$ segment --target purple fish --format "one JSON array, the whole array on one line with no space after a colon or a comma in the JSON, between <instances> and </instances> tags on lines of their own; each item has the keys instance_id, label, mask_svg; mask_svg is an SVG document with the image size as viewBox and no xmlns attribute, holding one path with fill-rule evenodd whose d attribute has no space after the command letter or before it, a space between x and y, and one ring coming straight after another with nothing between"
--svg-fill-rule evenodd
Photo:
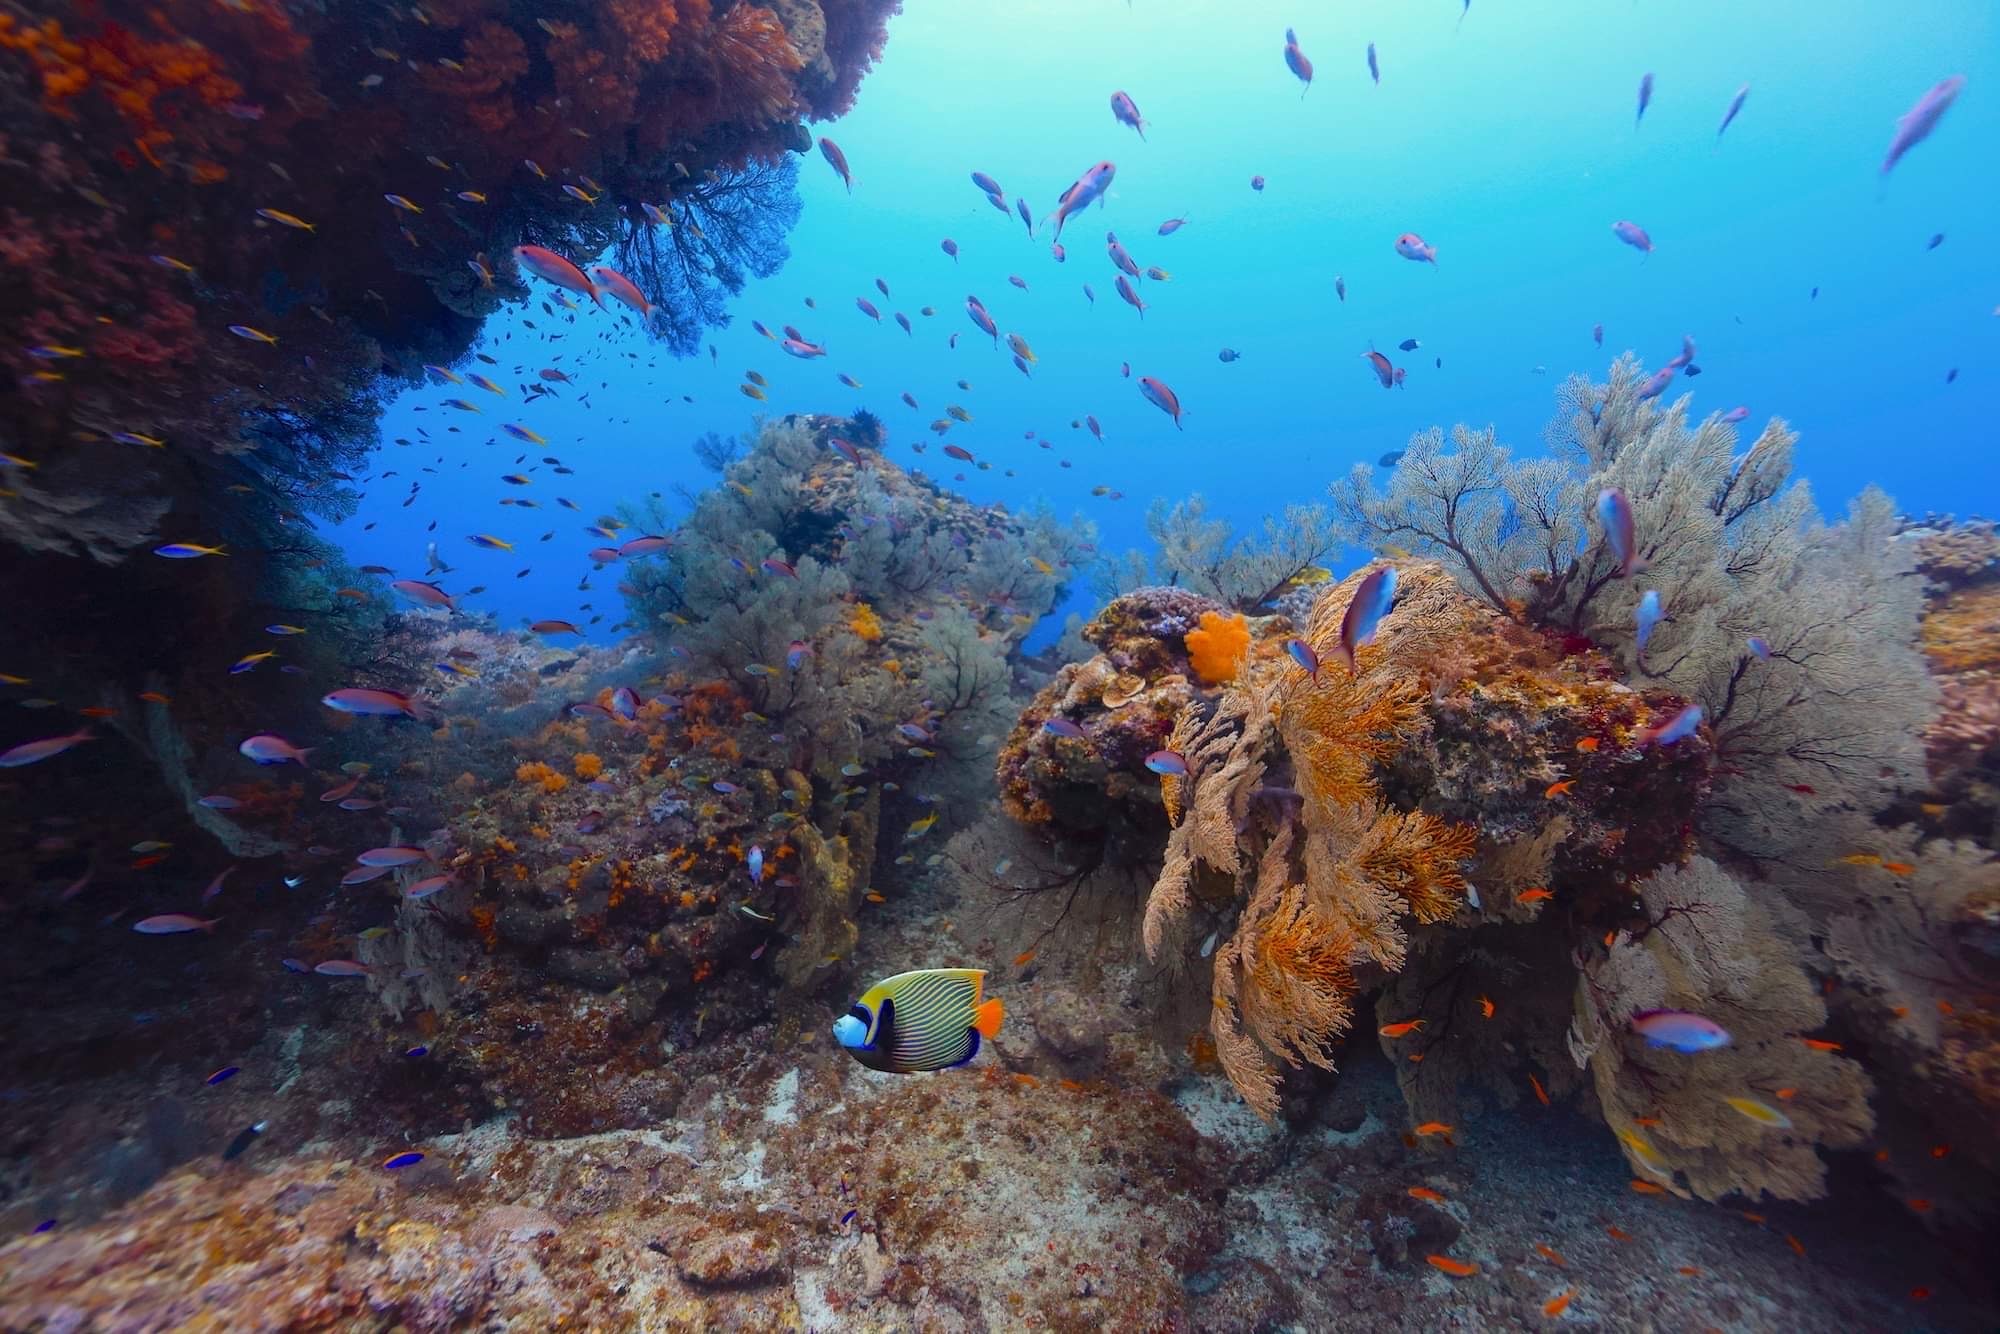
<instances>
[{"instance_id":1,"label":"purple fish","mask_svg":"<svg viewBox=\"0 0 2000 1334\"><path fill-rule=\"evenodd\" d=\"M1184 756L1173 750L1163 749L1148 754L1144 760L1145 768L1157 774L1182 777L1188 776L1189 768Z\"/></svg>"},{"instance_id":2,"label":"purple fish","mask_svg":"<svg viewBox=\"0 0 2000 1334\"><path fill-rule=\"evenodd\" d=\"M1670 365L1655 373L1640 388L1637 397L1638 401L1643 402L1656 398L1671 384L1677 369Z\"/></svg>"},{"instance_id":3,"label":"purple fish","mask_svg":"<svg viewBox=\"0 0 2000 1334\"><path fill-rule=\"evenodd\" d=\"M941 249L956 262L959 254L959 248L956 242L950 238L944 238L941 242Z\"/></svg>"},{"instance_id":4,"label":"purple fish","mask_svg":"<svg viewBox=\"0 0 2000 1334\"><path fill-rule=\"evenodd\" d=\"M1692 1053L1716 1049L1728 1045L1731 1040L1730 1034L1718 1024L1702 1015L1678 1010L1655 1009L1635 1012L1631 1017L1631 1028L1645 1038L1650 1046L1669 1047L1682 1052Z\"/></svg>"},{"instance_id":5,"label":"purple fish","mask_svg":"<svg viewBox=\"0 0 2000 1334\"><path fill-rule=\"evenodd\" d=\"M1880 174L1887 175L1907 151L1928 137L1966 83L1964 75L1952 75L1936 84L1921 97L1916 104L1897 121L1897 128L1880 169Z\"/></svg>"},{"instance_id":6,"label":"purple fish","mask_svg":"<svg viewBox=\"0 0 2000 1334\"><path fill-rule=\"evenodd\" d=\"M429 859L423 848L412 846L386 846L365 851L356 857L357 864L362 866L391 868Z\"/></svg>"},{"instance_id":7,"label":"purple fish","mask_svg":"<svg viewBox=\"0 0 2000 1334\"><path fill-rule=\"evenodd\" d=\"M1636 550L1635 518L1629 501L1622 491L1609 487L1601 492L1597 504L1598 517L1607 542L1617 563L1620 577L1629 577L1646 567Z\"/></svg>"},{"instance_id":8,"label":"purple fish","mask_svg":"<svg viewBox=\"0 0 2000 1334\"><path fill-rule=\"evenodd\" d=\"M385 1160L382 1165L385 1169L393 1171L414 1166L424 1161L425 1154L415 1151L410 1151L395 1155ZM822 145L828 145L832 141L822 139Z\"/></svg>"},{"instance_id":9,"label":"purple fish","mask_svg":"<svg viewBox=\"0 0 2000 1334\"><path fill-rule=\"evenodd\" d=\"M1729 104L1716 132L1718 141L1739 113L1742 108L1750 90L1750 85L1746 83L1739 88Z\"/></svg>"},{"instance_id":10,"label":"purple fish","mask_svg":"<svg viewBox=\"0 0 2000 1334\"><path fill-rule=\"evenodd\" d=\"M1284 647L1287 654L1316 681L1321 661L1311 645L1302 639L1294 638L1286 641Z\"/></svg>"},{"instance_id":11,"label":"purple fish","mask_svg":"<svg viewBox=\"0 0 2000 1334\"><path fill-rule=\"evenodd\" d=\"M859 310L873 320L879 323L880 319L879 310L867 298L857 297L855 303Z\"/></svg>"},{"instance_id":12,"label":"purple fish","mask_svg":"<svg viewBox=\"0 0 2000 1334\"><path fill-rule=\"evenodd\" d=\"M1637 108L1635 116L1635 128L1639 125L1652 99L1654 84L1654 76L1652 72L1647 72L1642 75L1637 94Z\"/></svg>"},{"instance_id":13,"label":"purple fish","mask_svg":"<svg viewBox=\"0 0 2000 1334\"><path fill-rule=\"evenodd\" d=\"M323 961L315 965L313 971L320 975L344 977L367 976L372 970L366 965L354 960L337 959Z\"/></svg>"},{"instance_id":14,"label":"purple fish","mask_svg":"<svg viewBox=\"0 0 2000 1334\"><path fill-rule=\"evenodd\" d=\"M1613 223L1611 228L1617 238L1627 244L1647 254L1651 253L1654 248L1649 236L1641 226L1628 220L1621 220Z\"/></svg>"},{"instance_id":15,"label":"purple fish","mask_svg":"<svg viewBox=\"0 0 2000 1334\"><path fill-rule=\"evenodd\" d=\"M1769 642L1760 636L1750 636L1746 642L1751 653L1761 661L1768 662L1773 654Z\"/></svg>"},{"instance_id":16,"label":"purple fish","mask_svg":"<svg viewBox=\"0 0 2000 1334\"><path fill-rule=\"evenodd\" d=\"M1739 405L1726 413L1720 418L1723 422L1733 424L1746 421L1750 414L1748 407Z\"/></svg>"},{"instance_id":17,"label":"purple fish","mask_svg":"<svg viewBox=\"0 0 2000 1334\"><path fill-rule=\"evenodd\" d=\"M344 874L340 882L342 886L348 887L369 882L386 876L394 868L386 866L368 866L364 865L351 870Z\"/></svg>"},{"instance_id":18,"label":"purple fish","mask_svg":"<svg viewBox=\"0 0 2000 1334\"><path fill-rule=\"evenodd\" d=\"M0 753L0 767L20 767L53 757L82 742L95 739L87 729L71 734L48 738L19 745Z\"/></svg>"},{"instance_id":19,"label":"purple fish","mask_svg":"<svg viewBox=\"0 0 2000 1334\"><path fill-rule=\"evenodd\" d=\"M1092 165L1063 193L1053 215L1056 226L1053 240L1060 240L1061 232L1066 221L1095 202L1100 202L1114 179L1116 170L1115 164L1107 160Z\"/></svg>"},{"instance_id":20,"label":"purple fish","mask_svg":"<svg viewBox=\"0 0 2000 1334\"><path fill-rule=\"evenodd\" d=\"M1042 730L1053 735L1074 739L1087 739L1087 735L1080 725L1066 718L1050 718L1042 723Z\"/></svg>"},{"instance_id":21,"label":"purple fish","mask_svg":"<svg viewBox=\"0 0 2000 1334\"><path fill-rule=\"evenodd\" d=\"M448 873L425 878L413 883L406 888L405 895L406 899L418 900L426 898L447 888L453 879Z\"/></svg>"},{"instance_id":22,"label":"purple fish","mask_svg":"<svg viewBox=\"0 0 2000 1334\"><path fill-rule=\"evenodd\" d=\"M1313 76L1313 65L1309 58L1305 56L1300 47L1293 29L1287 28L1285 34L1284 59L1287 67L1305 86L1302 99L1309 91Z\"/></svg>"},{"instance_id":23,"label":"purple fish","mask_svg":"<svg viewBox=\"0 0 2000 1334\"><path fill-rule=\"evenodd\" d=\"M1143 142L1145 136L1145 122L1132 98L1123 90L1113 92L1109 102L1116 122L1135 128Z\"/></svg>"}]
</instances>

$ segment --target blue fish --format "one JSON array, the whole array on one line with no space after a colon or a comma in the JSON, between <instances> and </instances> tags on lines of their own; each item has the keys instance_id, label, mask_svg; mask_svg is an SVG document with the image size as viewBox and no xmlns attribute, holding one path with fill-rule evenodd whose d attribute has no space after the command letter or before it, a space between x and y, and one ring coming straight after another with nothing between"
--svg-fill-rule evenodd
<instances>
[{"instance_id":1,"label":"blue fish","mask_svg":"<svg viewBox=\"0 0 2000 1334\"><path fill-rule=\"evenodd\" d=\"M1678 1051L1690 1053L1713 1050L1730 1044L1731 1035L1714 1021L1701 1015L1679 1010L1655 1009L1635 1012L1630 1019L1633 1030L1643 1036L1650 1046L1671 1048Z\"/></svg>"},{"instance_id":2,"label":"blue fish","mask_svg":"<svg viewBox=\"0 0 2000 1334\"><path fill-rule=\"evenodd\" d=\"M1641 747L1654 742L1664 745L1670 745L1691 735L1698 729L1703 717L1703 708L1698 704L1689 704L1664 723L1656 727L1650 726L1641 729L1635 739L1637 745Z\"/></svg>"},{"instance_id":3,"label":"blue fish","mask_svg":"<svg viewBox=\"0 0 2000 1334\"><path fill-rule=\"evenodd\" d=\"M1663 616L1657 590L1646 590L1636 610L1636 644L1638 653L1644 654L1651 634Z\"/></svg>"},{"instance_id":4,"label":"blue fish","mask_svg":"<svg viewBox=\"0 0 2000 1334\"><path fill-rule=\"evenodd\" d=\"M1358 648L1372 640L1381 622L1393 605L1397 579L1394 567L1385 565L1370 573L1357 588L1343 617L1339 641L1342 652L1352 672L1357 669L1355 655Z\"/></svg>"}]
</instances>

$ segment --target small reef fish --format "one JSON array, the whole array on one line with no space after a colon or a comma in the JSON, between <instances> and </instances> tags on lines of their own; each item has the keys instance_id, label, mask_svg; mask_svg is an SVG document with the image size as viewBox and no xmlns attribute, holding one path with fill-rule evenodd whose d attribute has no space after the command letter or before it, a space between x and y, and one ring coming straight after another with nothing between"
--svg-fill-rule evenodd
<instances>
[{"instance_id":1,"label":"small reef fish","mask_svg":"<svg viewBox=\"0 0 2000 1334\"><path fill-rule=\"evenodd\" d=\"M1135 130L1144 141L1146 124L1134 101L1126 92L1119 90L1111 95L1110 106L1117 123L1129 126Z\"/></svg>"},{"instance_id":2,"label":"small reef fish","mask_svg":"<svg viewBox=\"0 0 2000 1334\"><path fill-rule=\"evenodd\" d=\"M1178 429L1182 429L1183 410L1177 395L1162 381L1150 375L1139 378L1139 386L1142 396L1172 418Z\"/></svg>"},{"instance_id":3,"label":"small reef fish","mask_svg":"<svg viewBox=\"0 0 2000 1334\"><path fill-rule=\"evenodd\" d=\"M312 748L297 748L283 738L272 734L258 734L245 739L238 747L239 753L261 765L272 765L294 762L304 765Z\"/></svg>"},{"instance_id":4,"label":"small reef fish","mask_svg":"<svg viewBox=\"0 0 2000 1334\"><path fill-rule=\"evenodd\" d=\"M1646 562L1641 558L1637 549L1634 514L1629 501L1621 490L1613 487L1601 491L1597 503L1597 515L1607 543L1618 566L1619 576L1628 578L1646 568Z\"/></svg>"},{"instance_id":5,"label":"small reef fish","mask_svg":"<svg viewBox=\"0 0 2000 1334\"><path fill-rule=\"evenodd\" d=\"M1286 66L1303 85L1302 98L1309 92L1313 77L1313 64L1300 47L1293 28L1287 28L1285 32L1285 45L1283 55ZM1253 188L1261 189L1262 177L1254 177Z\"/></svg>"},{"instance_id":6,"label":"small reef fish","mask_svg":"<svg viewBox=\"0 0 2000 1334\"><path fill-rule=\"evenodd\" d=\"M1377 1030L1381 1035L1392 1038L1400 1038L1412 1032L1421 1030L1426 1022L1421 1019L1397 1022L1382 1026Z\"/></svg>"},{"instance_id":7,"label":"small reef fish","mask_svg":"<svg viewBox=\"0 0 2000 1334\"><path fill-rule=\"evenodd\" d=\"M1658 590L1646 590L1635 611L1635 640L1638 653L1643 655L1646 650L1650 637L1663 616Z\"/></svg>"},{"instance_id":8,"label":"small reef fish","mask_svg":"<svg viewBox=\"0 0 2000 1334\"><path fill-rule=\"evenodd\" d=\"M1453 1277L1469 1277L1479 1272L1479 1265L1436 1254L1430 1254L1425 1257L1427 1263Z\"/></svg>"},{"instance_id":9,"label":"small reef fish","mask_svg":"<svg viewBox=\"0 0 2000 1334\"><path fill-rule=\"evenodd\" d=\"M395 592L409 600L427 606L456 610L456 600L434 583L413 579L393 580L389 586Z\"/></svg>"},{"instance_id":10,"label":"small reef fish","mask_svg":"<svg viewBox=\"0 0 2000 1334\"><path fill-rule=\"evenodd\" d=\"M1116 168L1114 163L1105 159L1086 169L1062 195L1052 216L1055 222L1054 240L1060 241L1062 229L1067 220L1094 202L1101 202L1115 176Z\"/></svg>"},{"instance_id":11,"label":"small reef fish","mask_svg":"<svg viewBox=\"0 0 2000 1334\"><path fill-rule=\"evenodd\" d=\"M1053 735L1073 739L1087 739L1087 734L1081 726L1073 721L1065 718L1049 718L1042 725L1042 730Z\"/></svg>"},{"instance_id":12,"label":"small reef fish","mask_svg":"<svg viewBox=\"0 0 2000 1334\"><path fill-rule=\"evenodd\" d=\"M232 1161L242 1155L266 1130L269 1122L261 1121L247 1126L234 1137L221 1153L222 1161Z\"/></svg>"},{"instance_id":13,"label":"small reef fish","mask_svg":"<svg viewBox=\"0 0 2000 1334\"><path fill-rule=\"evenodd\" d=\"M165 544L154 549L155 555L171 559L188 559L212 556L223 556L228 553L221 547L214 547L197 544L176 542Z\"/></svg>"},{"instance_id":14,"label":"small reef fish","mask_svg":"<svg viewBox=\"0 0 2000 1334\"><path fill-rule=\"evenodd\" d=\"M392 1171L400 1170L414 1166L424 1161L425 1155L421 1152L409 1151L392 1156L384 1161L382 1165L384 1169Z\"/></svg>"},{"instance_id":15,"label":"small reef fish","mask_svg":"<svg viewBox=\"0 0 2000 1334\"><path fill-rule=\"evenodd\" d=\"M1176 751L1163 749L1152 752L1145 757L1144 764L1147 769L1154 773L1167 776L1186 777L1189 773L1189 767L1184 756Z\"/></svg>"},{"instance_id":16,"label":"small reef fish","mask_svg":"<svg viewBox=\"0 0 2000 1334\"><path fill-rule=\"evenodd\" d=\"M1613 223L1611 228L1617 239L1647 254L1653 252L1654 246L1646 230L1638 224L1627 220L1620 220Z\"/></svg>"},{"instance_id":17,"label":"small reef fish","mask_svg":"<svg viewBox=\"0 0 2000 1334\"><path fill-rule=\"evenodd\" d=\"M824 158L840 177L848 193L852 193L852 174L844 153L831 138L822 136L818 141L818 145Z\"/></svg>"},{"instance_id":18,"label":"small reef fish","mask_svg":"<svg viewBox=\"0 0 2000 1334\"><path fill-rule=\"evenodd\" d=\"M512 253L517 265L559 287L583 295L588 295L601 310L603 305L598 289L577 265L553 251L541 246L524 245L515 247Z\"/></svg>"},{"instance_id":19,"label":"small reef fish","mask_svg":"<svg viewBox=\"0 0 2000 1334\"><path fill-rule=\"evenodd\" d=\"M1397 580L1394 566L1384 565L1371 572L1356 589L1341 622L1338 644L1351 674L1357 671L1356 651L1372 640L1381 622L1393 606Z\"/></svg>"},{"instance_id":20,"label":"small reef fish","mask_svg":"<svg viewBox=\"0 0 2000 1334\"><path fill-rule=\"evenodd\" d=\"M1782 1112L1754 1098L1724 1095L1721 1100L1747 1119L1769 1128L1788 1129L1793 1125Z\"/></svg>"},{"instance_id":21,"label":"small reef fish","mask_svg":"<svg viewBox=\"0 0 2000 1334\"><path fill-rule=\"evenodd\" d=\"M1702 705L1690 703L1660 724L1643 728L1634 736L1635 744L1641 748L1655 742L1662 745L1671 745L1693 734L1699 727L1703 717Z\"/></svg>"},{"instance_id":22,"label":"small reef fish","mask_svg":"<svg viewBox=\"0 0 2000 1334\"><path fill-rule=\"evenodd\" d=\"M1716 132L1716 140L1720 141L1724 133L1741 111L1750 90L1750 85L1746 82L1736 92L1727 107Z\"/></svg>"},{"instance_id":23,"label":"small reef fish","mask_svg":"<svg viewBox=\"0 0 2000 1334\"><path fill-rule=\"evenodd\" d=\"M94 740L94 734L86 729L75 733L23 743L0 753L0 768L21 767L54 757L83 742Z\"/></svg>"},{"instance_id":24,"label":"small reef fish","mask_svg":"<svg viewBox=\"0 0 2000 1334\"><path fill-rule=\"evenodd\" d=\"M150 916L134 923L133 930L141 934L155 935L174 934L200 931L212 934L220 918L204 920L188 914L171 913Z\"/></svg>"},{"instance_id":25,"label":"small reef fish","mask_svg":"<svg viewBox=\"0 0 2000 1334\"><path fill-rule=\"evenodd\" d=\"M1730 1044L1731 1036L1722 1026L1704 1016L1685 1011L1665 1009L1635 1011L1630 1020L1632 1029L1646 1039L1649 1046L1670 1048L1687 1053L1713 1050Z\"/></svg>"},{"instance_id":26,"label":"small reef fish","mask_svg":"<svg viewBox=\"0 0 2000 1334\"><path fill-rule=\"evenodd\" d=\"M1964 75L1952 75L1942 80L1926 92L1897 122L1897 128L1880 168L1880 174L1886 176L1912 147L1926 139L1952 104L1966 82Z\"/></svg>"},{"instance_id":27,"label":"small reef fish","mask_svg":"<svg viewBox=\"0 0 2000 1334\"><path fill-rule=\"evenodd\" d=\"M1428 244L1416 233L1405 233L1398 236L1393 244L1396 253L1409 260L1429 263L1435 267L1437 263L1435 247Z\"/></svg>"},{"instance_id":28,"label":"small reef fish","mask_svg":"<svg viewBox=\"0 0 2000 1334\"><path fill-rule=\"evenodd\" d=\"M428 855L422 847L399 845L371 849L358 855L355 860L361 866L392 868L428 859Z\"/></svg>"},{"instance_id":29,"label":"small reef fish","mask_svg":"<svg viewBox=\"0 0 2000 1334\"><path fill-rule=\"evenodd\" d=\"M1635 129L1640 125L1652 99L1654 87L1654 73L1647 72L1642 75L1638 88L1635 121Z\"/></svg>"},{"instance_id":30,"label":"small reef fish","mask_svg":"<svg viewBox=\"0 0 2000 1334\"><path fill-rule=\"evenodd\" d=\"M1366 49L1366 65L1372 81L1377 87L1380 83L1380 71L1375 43L1369 42Z\"/></svg>"},{"instance_id":31,"label":"small reef fish","mask_svg":"<svg viewBox=\"0 0 2000 1334\"><path fill-rule=\"evenodd\" d=\"M320 702L325 706L342 712L365 716L405 716L421 719L424 715L419 705L411 696L392 690L361 687L339 688L323 696Z\"/></svg>"},{"instance_id":32,"label":"small reef fish","mask_svg":"<svg viewBox=\"0 0 2000 1334\"><path fill-rule=\"evenodd\" d=\"M876 1070L901 1073L947 1069L969 1063L977 1054L982 1036L989 1040L999 1035L1004 1011L999 998L983 998L985 969L942 968L904 972L874 984L832 1027L837 1042L862 1064Z\"/></svg>"}]
</instances>

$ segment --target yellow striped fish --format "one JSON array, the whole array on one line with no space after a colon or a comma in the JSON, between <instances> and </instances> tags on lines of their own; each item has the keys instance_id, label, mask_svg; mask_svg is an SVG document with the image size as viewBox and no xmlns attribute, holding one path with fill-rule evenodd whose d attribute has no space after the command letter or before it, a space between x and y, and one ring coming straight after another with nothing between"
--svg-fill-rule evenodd
<instances>
[{"instance_id":1,"label":"yellow striped fish","mask_svg":"<svg viewBox=\"0 0 2000 1334\"><path fill-rule=\"evenodd\" d=\"M834 1037L857 1061L874 1070L903 1073L940 1070L970 1063L979 1050L981 1036L992 1040L1000 1031L1004 1010L999 998L982 999L985 969L924 969L895 975L874 985L834 1025Z\"/></svg>"}]
</instances>

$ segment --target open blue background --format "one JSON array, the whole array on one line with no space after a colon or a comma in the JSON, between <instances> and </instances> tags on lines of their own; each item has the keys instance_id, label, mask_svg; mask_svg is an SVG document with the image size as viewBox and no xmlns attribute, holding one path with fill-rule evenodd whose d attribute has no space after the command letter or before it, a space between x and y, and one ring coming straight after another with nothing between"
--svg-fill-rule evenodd
<instances>
[{"instance_id":1,"label":"open blue background","mask_svg":"<svg viewBox=\"0 0 2000 1334\"><path fill-rule=\"evenodd\" d=\"M2000 10L1982 0L1941 0L1914 12L1863 0L1585 4L1574 0L1475 0L1462 20L1458 0L1366 0L1331 6L1047 0L953 4L914 0L848 118L830 126L856 177L851 196L817 154L801 164L802 215L783 271L746 289L709 356L676 362L596 310L552 323L535 302L489 323L485 344L510 387L512 367L567 366L591 393L526 406L447 385L406 395L386 416L378 465L401 476L370 484L360 514L335 531L355 559L416 573L430 539L458 569L441 582L504 618L622 616L612 569L591 577L583 524L637 494L713 484L687 449L700 432L746 433L756 412L875 410L891 427L890 457L950 479L975 500L1046 501L1097 521L1106 551L1141 544L1148 499L1204 491L1218 512L1246 526L1432 424L1493 423L1517 449L1537 451L1559 379L1630 348L1656 367L1694 333L1705 375L1677 383L1701 412L1748 406L1750 434L1776 413L1803 432L1798 464L1829 511L1874 481L1912 510L1993 508L2000 338L1994 147L2000 140ZM1107 157L1119 165L1110 199L1065 229L1066 263L987 203L968 173L984 170L1043 217L1085 166ZM1886 181L1877 172L1897 117L1950 73L1969 76L1958 103ZM1115 296L1104 231L1173 279L1142 284L1144 319ZM1040 361L1026 380L964 314L968 293L1030 341ZM994 465L984 473L946 459L927 425L955 401L976 417L947 437ZM829 357L794 362L749 327L798 325ZM1136 389L1147 373L1174 387L1188 414L1181 432ZM1371 344L1410 369L1405 389L1382 391L1361 357ZM521 453L559 455L576 476L536 468L526 489L500 482ZM1288 24L1317 69L1305 96L1281 59ZM1128 91L1150 121L1145 142L1110 115L1111 91ZM1437 268L1399 258L1391 242L1411 230L1437 247ZM500 420L524 421L551 441L546 451L489 434ZM1657 247L1647 258L1611 236L1618 218L1641 222ZM458 395L481 402L486 416L412 409ZM737 392L748 368L770 379L768 407ZM1749 101L1720 144L1715 126L1743 82ZM1647 70L1657 78L1652 108L1635 128L1636 87ZM425 424L440 448L387 446ZM514 554L472 547L475 531L514 540ZM1070 425L1089 412L1104 426L1104 444ZM1379 48L1381 85L1364 68L1370 40ZM879 326L855 309L857 295L882 308ZM537 498L539 511L500 506L502 496ZM1158 223L1185 214L1190 225L1162 239Z\"/></svg>"}]
</instances>

